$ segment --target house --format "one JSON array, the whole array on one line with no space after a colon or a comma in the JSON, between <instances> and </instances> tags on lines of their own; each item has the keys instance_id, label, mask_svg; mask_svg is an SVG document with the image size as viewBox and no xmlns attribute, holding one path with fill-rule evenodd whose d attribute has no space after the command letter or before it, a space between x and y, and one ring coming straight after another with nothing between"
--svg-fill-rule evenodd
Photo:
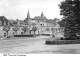
<instances>
[{"instance_id":1,"label":"house","mask_svg":"<svg viewBox=\"0 0 80 57\"><path fill-rule=\"evenodd\" d=\"M42 11L41 16L35 16L34 18L30 18L30 16L31 15L27 15L27 21L30 26L30 29L31 31L33 27L35 27L37 28L36 32L35 30L36 34L46 34L55 35L56 37L57 33L63 32L64 29L60 27L60 25L56 22L52 22L52 20L48 20L44 15ZM27 13L29 14L29 12ZM29 17L28 18L28 16L29 16ZM33 32L34 31L32 31L32 32Z\"/></svg>"},{"instance_id":2,"label":"house","mask_svg":"<svg viewBox=\"0 0 80 57\"><path fill-rule=\"evenodd\" d=\"M4 16L0 16L0 26L9 25L10 24L8 19Z\"/></svg>"},{"instance_id":3,"label":"house","mask_svg":"<svg viewBox=\"0 0 80 57\"><path fill-rule=\"evenodd\" d=\"M64 36L64 28L63 27L59 27L61 26L56 22L50 19L47 19L44 15L42 11L41 16L35 16L34 18L30 18L30 14L28 10L27 18L26 16L25 20L17 20L19 19L15 20L6 20L8 19L3 16L0 17L0 26L1 24L0 29L0 34L1 38L2 36L6 37L4 36L7 35L6 31L3 30L4 25L5 26L9 26L10 28L8 32L8 36L21 35L35 34L42 35L42 34L47 35L52 35L50 36L54 35L56 37L60 37L61 34L61 37Z\"/></svg>"}]
</instances>

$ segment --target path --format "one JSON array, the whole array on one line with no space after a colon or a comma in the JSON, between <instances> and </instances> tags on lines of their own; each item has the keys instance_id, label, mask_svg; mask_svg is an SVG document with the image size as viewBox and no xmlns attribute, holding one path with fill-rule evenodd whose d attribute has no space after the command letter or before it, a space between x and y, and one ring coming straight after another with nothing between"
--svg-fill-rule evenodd
<instances>
[{"instance_id":1,"label":"path","mask_svg":"<svg viewBox=\"0 0 80 57\"><path fill-rule=\"evenodd\" d=\"M39 38L37 39L28 39L24 40L26 39L16 40L0 40L0 52L7 53L19 53L23 54L32 53L41 53L39 54L44 53L45 55L45 53L49 54L50 52L51 54L58 53L74 53L72 54L80 53L80 44L68 45L47 45L44 43L46 39L45 38L43 39L44 38L40 39Z\"/></svg>"}]
</instances>

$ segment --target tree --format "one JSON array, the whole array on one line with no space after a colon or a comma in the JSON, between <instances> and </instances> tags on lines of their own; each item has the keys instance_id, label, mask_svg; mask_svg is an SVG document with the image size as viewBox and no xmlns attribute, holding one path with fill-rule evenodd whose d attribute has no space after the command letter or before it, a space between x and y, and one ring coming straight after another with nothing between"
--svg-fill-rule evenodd
<instances>
[{"instance_id":1,"label":"tree","mask_svg":"<svg viewBox=\"0 0 80 57\"><path fill-rule=\"evenodd\" d=\"M60 14L64 16L64 20L63 18L64 22L64 26L65 24L64 28L65 26L64 35L65 37L71 39L76 39L76 35L77 37L76 33L77 35L80 31L80 0L66 0L62 2L61 2L60 7L61 11Z\"/></svg>"},{"instance_id":2,"label":"tree","mask_svg":"<svg viewBox=\"0 0 80 57\"><path fill-rule=\"evenodd\" d=\"M66 20L64 19L61 20L57 23L61 26L59 27L65 27Z\"/></svg>"},{"instance_id":3,"label":"tree","mask_svg":"<svg viewBox=\"0 0 80 57\"><path fill-rule=\"evenodd\" d=\"M3 29L7 34L7 39L8 37L8 33L10 29L10 27L8 26L4 26Z\"/></svg>"},{"instance_id":4,"label":"tree","mask_svg":"<svg viewBox=\"0 0 80 57\"><path fill-rule=\"evenodd\" d=\"M21 29L25 32L24 33L29 30L28 27L24 27Z\"/></svg>"},{"instance_id":5,"label":"tree","mask_svg":"<svg viewBox=\"0 0 80 57\"><path fill-rule=\"evenodd\" d=\"M36 24L37 23L33 23L31 24L32 28L30 32L31 34L31 31L34 31L34 36L37 29Z\"/></svg>"},{"instance_id":6,"label":"tree","mask_svg":"<svg viewBox=\"0 0 80 57\"><path fill-rule=\"evenodd\" d=\"M14 27L13 30L14 31L16 32L17 35L17 31L20 29L18 27Z\"/></svg>"},{"instance_id":7,"label":"tree","mask_svg":"<svg viewBox=\"0 0 80 57\"><path fill-rule=\"evenodd\" d=\"M34 31L34 36L36 34L35 31L36 33L37 27L32 27L32 31Z\"/></svg>"},{"instance_id":8,"label":"tree","mask_svg":"<svg viewBox=\"0 0 80 57\"><path fill-rule=\"evenodd\" d=\"M57 22L61 21L57 18L54 18L53 21L57 23Z\"/></svg>"}]
</instances>

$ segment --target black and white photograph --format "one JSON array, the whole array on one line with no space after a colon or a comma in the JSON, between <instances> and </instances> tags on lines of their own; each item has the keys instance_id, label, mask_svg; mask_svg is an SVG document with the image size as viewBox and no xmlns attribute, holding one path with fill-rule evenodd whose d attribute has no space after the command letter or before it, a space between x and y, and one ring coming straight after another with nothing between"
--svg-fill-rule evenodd
<instances>
[{"instance_id":1,"label":"black and white photograph","mask_svg":"<svg viewBox=\"0 0 80 57\"><path fill-rule=\"evenodd\" d=\"M0 0L0 54L3 54L3 56L21 56L25 56L25 54L80 54L80 0Z\"/></svg>"}]
</instances>

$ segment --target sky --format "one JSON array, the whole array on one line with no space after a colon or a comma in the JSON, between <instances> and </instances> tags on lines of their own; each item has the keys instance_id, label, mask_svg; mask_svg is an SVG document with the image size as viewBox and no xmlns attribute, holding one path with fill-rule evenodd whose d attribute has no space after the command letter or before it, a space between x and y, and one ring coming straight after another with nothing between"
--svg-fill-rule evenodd
<instances>
[{"instance_id":1,"label":"sky","mask_svg":"<svg viewBox=\"0 0 80 57\"><path fill-rule=\"evenodd\" d=\"M64 1L62 0L0 0L0 16L5 16L9 19L21 19L22 20L27 17L27 13L29 9L30 15L30 17L33 18L36 16L40 16L42 11L43 11L44 15L49 19L59 18L63 17L58 14L60 14L60 10L58 5L59 5L61 1Z\"/></svg>"}]
</instances>

